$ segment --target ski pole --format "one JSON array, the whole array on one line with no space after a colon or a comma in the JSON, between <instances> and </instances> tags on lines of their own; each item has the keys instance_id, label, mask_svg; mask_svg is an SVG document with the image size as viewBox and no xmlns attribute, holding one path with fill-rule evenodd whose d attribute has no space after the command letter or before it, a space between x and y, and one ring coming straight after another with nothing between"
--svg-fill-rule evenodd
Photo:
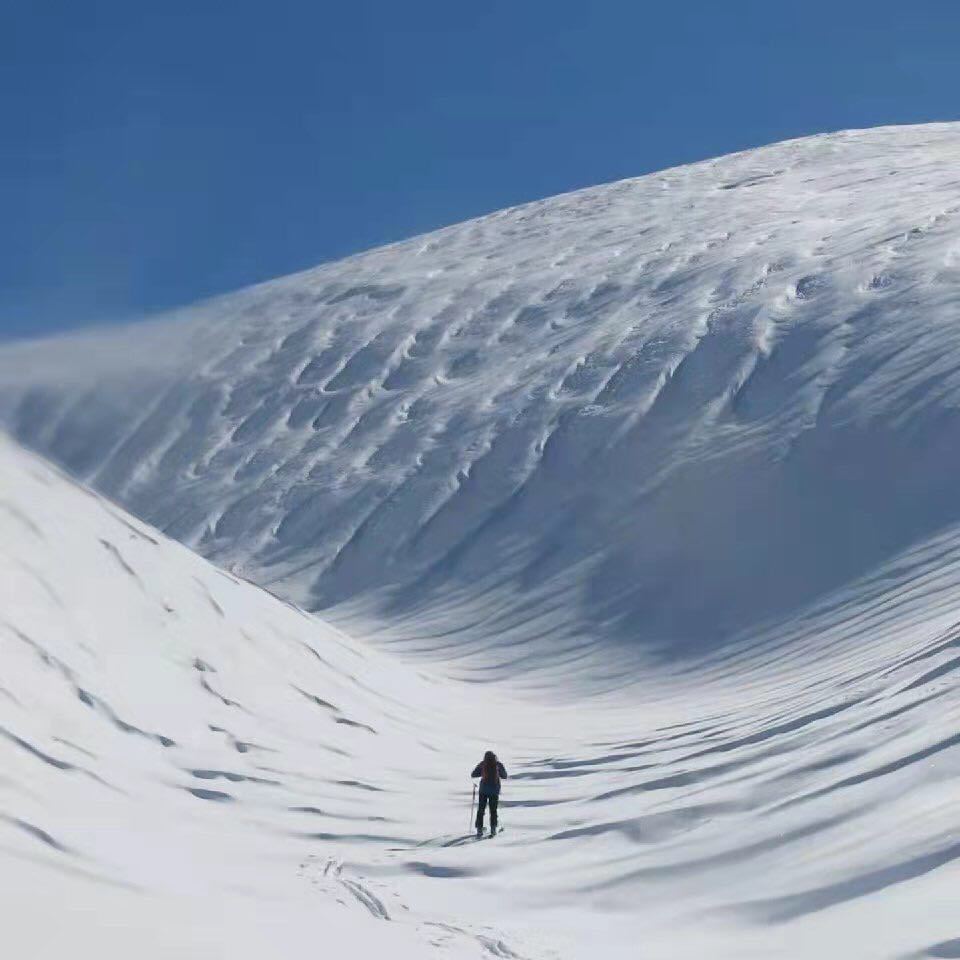
<instances>
[{"instance_id":1,"label":"ski pole","mask_svg":"<svg viewBox=\"0 0 960 960\"><path fill-rule=\"evenodd\" d=\"M474 813L473 813L476 795L476 784L474 781L473 786L473 792L471 801L470 820L470 828L472 829L474 826Z\"/></svg>"}]
</instances>

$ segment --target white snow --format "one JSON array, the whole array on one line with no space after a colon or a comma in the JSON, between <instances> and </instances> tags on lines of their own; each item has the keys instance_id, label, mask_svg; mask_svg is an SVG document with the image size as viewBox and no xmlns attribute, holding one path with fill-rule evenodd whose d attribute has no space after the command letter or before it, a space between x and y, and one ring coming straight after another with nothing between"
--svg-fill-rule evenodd
<instances>
[{"instance_id":1,"label":"white snow","mask_svg":"<svg viewBox=\"0 0 960 960\"><path fill-rule=\"evenodd\" d=\"M3 854L4 942L15 957L54 957L79 946L81 956L277 956L326 943L358 956L421 957L429 940L450 940L459 956L482 956L484 939L502 936L489 924L464 922L444 932L445 914L433 915L425 893L416 914L389 883L360 877L342 862L373 849L391 874L427 873L416 845L442 823L459 835L468 815L463 799L468 760L482 748L468 720L472 692L454 689L364 647L271 596L214 568L5 442L0 445L0 579L3 589L0 635L4 666L0 691L0 750L3 760L0 848ZM453 769L447 768L455 741L463 756Z\"/></svg>"},{"instance_id":2,"label":"white snow","mask_svg":"<svg viewBox=\"0 0 960 960\"><path fill-rule=\"evenodd\" d=\"M0 417L15 437L224 568L219 570L6 441L0 448L0 754L0 861L17 956L56 957L80 944L86 956L284 956L332 948L353 956L520 957L911 957L960 955L956 918L957 828L960 505L955 493L960 431L960 124L844 133L795 141L521 207L233 295L147 324L0 348ZM480 845L466 840L470 768L491 745L509 768L502 837ZM239 578L245 577L332 620L354 639Z\"/></svg>"}]
</instances>

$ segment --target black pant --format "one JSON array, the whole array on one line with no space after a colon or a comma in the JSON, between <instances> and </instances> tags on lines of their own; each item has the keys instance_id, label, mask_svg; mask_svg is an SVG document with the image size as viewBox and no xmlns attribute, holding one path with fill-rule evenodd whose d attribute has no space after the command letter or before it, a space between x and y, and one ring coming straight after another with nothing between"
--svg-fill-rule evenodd
<instances>
[{"instance_id":1,"label":"black pant","mask_svg":"<svg viewBox=\"0 0 960 960\"><path fill-rule=\"evenodd\" d=\"M488 795L481 792L479 796L479 803L476 821L476 826L477 830L482 830L485 810L488 802L490 807L490 820L492 829L496 830L498 823L498 803L499 797L496 795Z\"/></svg>"}]
</instances>

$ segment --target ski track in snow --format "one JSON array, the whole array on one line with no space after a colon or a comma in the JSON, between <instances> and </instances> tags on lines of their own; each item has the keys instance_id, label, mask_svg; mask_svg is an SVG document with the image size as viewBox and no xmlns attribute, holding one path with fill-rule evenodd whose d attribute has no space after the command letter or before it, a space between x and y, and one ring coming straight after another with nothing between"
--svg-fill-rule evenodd
<instances>
[{"instance_id":1,"label":"ski track in snow","mask_svg":"<svg viewBox=\"0 0 960 960\"><path fill-rule=\"evenodd\" d=\"M728 956L811 955L847 942L846 956L921 956L950 939L956 858L954 782L958 771L960 535L954 530L924 544L807 613L776 646L744 647L685 677L651 677L615 694L551 698L453 680L374 651L140 526L7 442L0 447L3 489L14 509L0 512L0 561L6 595L0 627L4 664L0 733L3 768L0 842L28 919L46 902L76 906L65 922L20 931L44 957L70 932L110 956L116 932L88 918L119 910L144 935L174 916L183 956L200 950L206 924L190 914L198 903L245 919L220 931L225 956L264 956L249 928L283 903L285 936L315 939L318 924L362 955L381 949L367 920L403 929L386 941L397 956L418 956L431 944L458 957L560 958L590 955L601 920L605 956L633 956L640 937L647 957ZM478 845L466 830L469 763L489 741L503 745L511 773L502 802L503 835ZM123 565L103 542L122 544ZM44 569L49 586L38 583L31 569Z\"/></svg>"},{"instance_id":2,"label":"ski track in snow","mask_svg":"<svg viewBox=\"0 0 960 960\"><path fill-rule=\"evenodd\" d=\"M783 144L520 207L242 292L145 325L0 348L0 414L10 433L140 517L139 521L10 442L0 441L0 756L0 848L10 880L10 937L46 958L81 944L93 955L245 957L292 955L320 938L357 956L566 957L956 957L955 885L960 864L954 782L960 770L960 516L954 491L960 381L957 339L960 126L947 124L838 134ZM468 771L491 743L512 772L501 803L506 832L488 843L467 842ZM298 608L318 610L361 642ZM141 521L195 548L220 570Z\"/></svg>"}]
</instances>

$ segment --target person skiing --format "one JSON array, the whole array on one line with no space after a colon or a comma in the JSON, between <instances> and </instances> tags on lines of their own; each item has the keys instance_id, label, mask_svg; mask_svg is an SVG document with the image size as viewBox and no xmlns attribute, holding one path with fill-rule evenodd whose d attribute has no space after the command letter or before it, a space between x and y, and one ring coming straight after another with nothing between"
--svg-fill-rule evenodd
<instances>
[{"instance_id":1,"label":"person skiing","mask_svg":"<svg viewBox=\"0 0 960 960\"><path fill-rule=\"evenodd\" d=\"M507 772L494 753L488 750L485 754L483 760L476 766L471 775L472 778L480 777L478 810L476 820L476 830L478 839L482 836L485 810L488 804L490 808L490 836L496 835L498 825L498 804L501 785L501 780L507 778Z\"/></svg>"}]
</instances>

